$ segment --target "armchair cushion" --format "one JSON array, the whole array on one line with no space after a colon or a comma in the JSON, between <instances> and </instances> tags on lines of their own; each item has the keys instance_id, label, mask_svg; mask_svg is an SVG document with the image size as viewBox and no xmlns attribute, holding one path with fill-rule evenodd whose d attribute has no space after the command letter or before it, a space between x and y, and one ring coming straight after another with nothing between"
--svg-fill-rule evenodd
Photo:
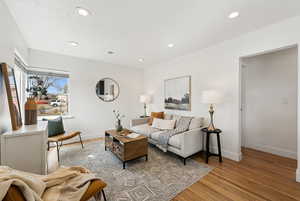
<instances>
[{"instance_id":1,"label":"armchair cushion","mask_svg":"<svg viewBox=\"0 0 300 201\"><path fill-rule=\"evenodd\" d=\"M48 120L48 137L51 137L59 135L66 133L65 132L64 128L63 123L62 117L58 117L57 119L52 120Z\"/></svg>"}]
</instances>

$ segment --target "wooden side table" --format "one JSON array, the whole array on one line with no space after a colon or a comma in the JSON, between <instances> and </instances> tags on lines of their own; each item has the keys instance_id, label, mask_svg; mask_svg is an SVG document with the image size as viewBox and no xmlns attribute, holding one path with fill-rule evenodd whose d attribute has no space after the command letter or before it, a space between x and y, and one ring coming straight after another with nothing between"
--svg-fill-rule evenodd
<instances>
[{"instance_id":1,"label":"wooden side table","mask_svg":"<svg viewBox=\"0 0 300 201\"><path fill-rule=\"evenodd\" d=\"M219 162L222 162L221 145L220 140L220 133L223 131L219 129L212 130L214 131L208 130L208 128L204 128L203 127L202 132L206 133L206 163L208 163L208 160L210 156L218 156L219 158ZM212 134L216 134L217 136L218 150L218 154L211 153L210 150L210 135Z\"/></svg>"}]
</instances>

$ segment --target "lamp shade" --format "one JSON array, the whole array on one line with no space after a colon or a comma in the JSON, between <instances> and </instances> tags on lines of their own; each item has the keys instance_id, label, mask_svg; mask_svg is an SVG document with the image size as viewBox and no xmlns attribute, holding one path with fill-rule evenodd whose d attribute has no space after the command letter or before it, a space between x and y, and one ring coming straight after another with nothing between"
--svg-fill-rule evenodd
<instances>
[{"instance_id":1,"label":"lamp shade","mask_svg":"<svg viewBox=\"0 0 300 201\"><path fill-rule=\"evenodd\" d=\"M202 97L200 98L202 98L201 102L207 104L214 104L221 103L223 98L222 94L220 92L213 90L207 90L202 92Z\"/></svg>"},{"instance_id":2,"label":"lamp shade","mask_svg":"<svg viewBox=\"0 0 300 201\"><path fill-rule=\"evenodd\" d=\"M151 96L149 95L140 95L140 102L145 104L149 104L151 101Z\"/></svg>"}]
</instances>

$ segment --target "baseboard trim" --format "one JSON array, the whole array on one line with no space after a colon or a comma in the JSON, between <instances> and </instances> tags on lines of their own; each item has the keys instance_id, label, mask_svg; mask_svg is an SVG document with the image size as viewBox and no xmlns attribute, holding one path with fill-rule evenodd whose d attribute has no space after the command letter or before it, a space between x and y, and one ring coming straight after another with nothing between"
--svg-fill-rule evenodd
<instances>
[{"instance_id":1,"label":"baseboard trim","mask_svg":"<svg viewBox=\"0 0 300 201\"><path fill-rule=\"evenodd\" d=\"M223 157L239 162L237 161L241 161L242 157L242 153L241 152L239 153L232 152L227 150L222 149L222 155ZM214 153L218 153L218 148L216 147L211 147L211 150L210 151Z\"/></svg>"},{"instance_id":2,"label":"baseboard trim","mask_svg":"<svg viewBox=\"0 0 300 201\"><path fill-rule=\"evenodd\" d=\"M299 167L296 171L296 182L299 182L300 184L300 171Z\"/></svg>"},{"instance_id":3,"label":"baseboard trim","mask_svg":"<svg viewBox=\"0 0 300 201\"><path fill-rule=\"evenodd\" d=\"M284 157L295 159L297 160L297 154L298 153L287 150L273 147L269 146L259 145L253 145L249 144L251 145L246 145L246 147L254 149L265 152L277 155Z\"/></svg>"}]
</instances>

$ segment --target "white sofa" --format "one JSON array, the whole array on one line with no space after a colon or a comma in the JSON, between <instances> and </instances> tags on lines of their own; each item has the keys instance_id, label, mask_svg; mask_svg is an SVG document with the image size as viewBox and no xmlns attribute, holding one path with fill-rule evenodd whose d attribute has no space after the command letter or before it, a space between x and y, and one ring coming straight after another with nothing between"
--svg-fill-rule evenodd
<instances>
[{"instance_id":1,"label":"white sofa","mask_svg":"<svg viewBox=\"0 0 300 201\"><path fill-rule=\"evenodd\" d=\"M201 130L203 127L203 118L198 118L194 117L191 122L188 130L180 134L173 136L169 139L168 147L168 151L172 152L182 157L184 164L187 158L193 155L198 152L203 150L203 135ZM156 128L151 127L148 123L149 118L140 118L131 120L131 129L133 132L141 134L147 136L149 142L155 144L158 138L159 132L164 132ZM167 114L164 119L175 119L177 120L181 117L178 115L171 115Z\"/></svg>"}]
</instances>

